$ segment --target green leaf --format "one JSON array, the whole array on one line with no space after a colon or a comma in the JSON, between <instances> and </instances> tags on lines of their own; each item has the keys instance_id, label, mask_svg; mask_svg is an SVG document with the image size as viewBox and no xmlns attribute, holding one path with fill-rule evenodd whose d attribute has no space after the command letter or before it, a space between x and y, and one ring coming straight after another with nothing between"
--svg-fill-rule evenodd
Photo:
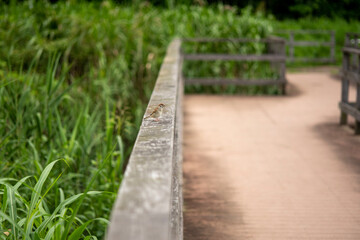
<instances>
[{"instance_id":1,"label":"green leaf","mask_svg":"<svg viewBox=\"0 0 360 240\"><path fill-rule=\"evenodd\" d=\"M59 160L56 160L48 165L43 171L37 183L36 184L32 193L30 205L26 222L26 232L24 238L25 239L29 238L30 237L30 233L32 229L32 224L31 220L32 220L35 214L35 212L34 211L38 203L38 201L41 196L41 192L44 184L47 179L49 174L53 167Z\"/></svg>"},{"instance_id":2,"label":"green leaf","mask_svg":"<svg viewBox=\"0 0 360 240\"><path fill-rule=\"evenodd\" d=\"M92 219L84 223L80 226L72 233L68 239L69 240L76 240L80 239L84 231L89 224L94 221L97 220L105 222L108 224L109 224L109 221L107 219L101 218L95 218L97 219ZM91 236L86 236L89 237L88 239L90 239Z\"/></svg>"},{"instance_id":3,"label":"green leaf","mask_svg":"<svg viewBox=\"0 0 360 240\"><path fill-rule=\"evenodd\" d=\"M81 237L83 233L86 228L93 220L90 220L80 226L69 236L68 240L77 240L81 238L79 237Z\"/></svg>"},{"instance_id":4,"label":"green leaf","mask_svg":"<svg viewBox=\"0 0 360 240\"><path fill-rule=\"evenodd\" d=\"M16 201L13 187L8 185L6 185L7 191L8 195L7 193L9 207L10 219L11 217L13 221L12 228L12 235L14 239L17 239L17 231L16 224L14 224L17 220L17 216Z\"/></svg>"},{"instance_id":5,"label":"green leaf","mask_svg":"<svg viewBox=\"0 0 360 240\"><path fill-rule=\"evenodd\" d=\"M39 232L43 231L49 225L51 221L55 219L57 213L65 207L70 204L74 202L82 196L84 195L84 193L80 193L80 194L75 195L68 198L60 203L53 212L50 217L49 217L40 225L36 231ZM101 193L103 192L97 191L90 191L89 193L88 191L88 195L96 195Z\"/></svg>"},{"instance_id":6,"label":"green leaf","mask_svg":"<svg viewBox=\"0 0 360 240\"><path fill-rule=\"evenodd\" d=\"M66 225L64 232L62 233L61 240L65 240L70 230L71 226L73 223L75 218L86 195L88 194L89 190L99 174L103 169L108 162L110 160L114 150L114 147L111 152L108 153L106 157L103 161L98 170L91 178L83 194L76 205L72 214Z\"/></svg>"}]
</instances>

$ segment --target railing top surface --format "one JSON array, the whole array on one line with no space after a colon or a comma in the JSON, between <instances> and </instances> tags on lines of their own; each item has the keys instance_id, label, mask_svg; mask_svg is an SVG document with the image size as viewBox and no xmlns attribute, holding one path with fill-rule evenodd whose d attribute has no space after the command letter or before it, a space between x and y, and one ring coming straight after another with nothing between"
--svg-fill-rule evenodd
<instances>
[{"instance_id":1,"label":"railing top surface","mask_svg":"<svg viewBox=\"0 0 360 240\"><path fill-rule=\"evenodd\" d=\"M140 240L145 239L155 239L159 240L168 239L169 234L170 214L171 208L170 204L171 198L172 167L175 121L175 114L177 101L180 52L181 41L178 38L169 45L166 56L161 67L156 84L147 108L147 115L160 103L166 104L162 116L159 121L145 119L140 128L126 171L123 181L119 190L118 196L112 212L111 221L107 236L107 240L124 239Z\"/></svg>"}]
</instances>

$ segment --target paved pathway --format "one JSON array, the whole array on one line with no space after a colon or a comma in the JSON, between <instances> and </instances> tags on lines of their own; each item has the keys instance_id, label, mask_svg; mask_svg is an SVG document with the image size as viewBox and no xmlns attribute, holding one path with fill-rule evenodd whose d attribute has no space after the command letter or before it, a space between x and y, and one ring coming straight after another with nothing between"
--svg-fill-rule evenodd
<instances>
[{"instance_id":1,"label":"paved pathway","mask_svg":"<svg viewBox=\"0 0 360 240\"><path fill-rule=\"evenodd\" d=\"M289 74L289 95L285 97L208 96L200 95L189 95L185 97L184 150L184 192L185 210L184 214L185 240L252 239L256 240L325 239L343 240L350 239L360 239L360 137L355 137L351 128L338 126L339 114L337 106L340 95L340 81L333 79L326 72Z\"/></svg>"}]
</instances>

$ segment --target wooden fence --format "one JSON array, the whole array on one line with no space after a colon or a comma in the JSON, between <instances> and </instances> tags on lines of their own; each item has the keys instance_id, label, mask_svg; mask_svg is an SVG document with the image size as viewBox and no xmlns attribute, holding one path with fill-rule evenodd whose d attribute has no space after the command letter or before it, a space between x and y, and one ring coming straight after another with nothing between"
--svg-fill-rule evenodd
<instances>
[{"instance_id":1,"label":"wooden fence","mask_svg":"<svg viewBox=\"0 0 360 240\"><path fill-rule=\"evenodd\" d=\"M288 61L293 62L308 62L331 63L335 63L335 48L336 44L335 39L335 31L323 30L280 30L275 32L275 33L282 35L288 35L288 39L286 43L289 49L288 56ZM329 47L330 51L330 56L321 58L311 57L295 57L295 47L310 47L313 46L317 46L319 47L324 46ZM302 35L328 35L330 40L329 42L323 41L301 41L295 40L295 36Z\"/></svg>"},{"instance_id":2,"label":"wooden fence","mask_svg":"<svg viewBox=\"0 0 360 240\"><path fill-rule=\"evenodd\" d=\"M144 119L141 126L129 160L127 168L112 211L110 223L107 233L106 240L183 240L183 208L182 185L182 101L184 86L184 81L182 75L182 65L184 57L181 52L181 40L176 39L169 46L146 111L148 115L160 103L165 104L163 116L158 121L150 119ZM222 55L184 55L188 59L231 59L259 61L270 61L282 74L280 79L275 82L268 82L268 84L285 84L285 62L284 41L277 39L267 40L269 54L260 56Z\"/></svg>"},{"instance_id":3,"label":"wooden fence","mask_svg":"<svg viewBox=\"0 0 360 240\"><path fill-rule=\"evenodd\" d=\"M183 90L181 73L182 61L180 50L181 41L177 39L169 45L166 56L162 65L147 110L148 114L160 103L165 104L163 116L158 121L147 119L143 121L134 146L112 213L111 222L107 234L107 240L117 240L121 239L128 240L179 240L183 239L182 222L182 153L181 145L182 140L182 98Z\"/></svg>"},{"instance_id":4,"label":"wooden fence","mask_svg":"<svg viewBox=\"0 0 360 240\"><path fill-rule=\"evenodd\" d=\"M183 53L184 60L191 61L214 61L218 60L225 61L263 61L270 62L271 66L277 73L277 79L250 79L228 78L211 77L201 78L185 78L185 84L188 85L198 84L203 85L236 85L240 86L261 85L278 85L281 89L282 93L285 94L286 84L286 78L285 74L286 70L285 41L281 38L275 37L271 37L263 40L227 38L229 39L200 38L190 38L182 40L185 42L208 43L222 42L245 43L250 43L254 42L265 43L267 44L267 53L260 55L250 54L244 55L240 54L206 53L191 53L193 54Z\"/></svg>"},{"instance_id":5,"label":"wooden fence","mask_svg":"<svg viewBox=\"0 0 360 240\"><path fill-rule=\"evenodd\" d=\"M339 104L339 107L341 111L340 124L347 124L347 116L350 115L355 118L355 134L360 134L360 34L351 33L347 33L345 39L343 51L342 79L342 83L341 100ZM356 96L353 102L349 101L349 87L350 83L354 83L356 86Z\"/></svg>"}]
</instances>

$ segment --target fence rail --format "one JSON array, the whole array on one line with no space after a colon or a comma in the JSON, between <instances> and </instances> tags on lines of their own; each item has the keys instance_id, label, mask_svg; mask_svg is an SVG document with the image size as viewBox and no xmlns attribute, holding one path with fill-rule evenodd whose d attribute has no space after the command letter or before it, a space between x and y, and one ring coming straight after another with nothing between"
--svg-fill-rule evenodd
<instances>
[{"instance_id":1,"label":"fence rail","mask_svg":"<svg viewBox=\"0 0 360 240\"><path fill-rule=\"evenodd\" d=\"M289 48L288 60L291 62L308 62L331 63L335 63L335 31L323 30L280 30L275 32L277 34L284 34L288 35L288 39L286 43ZM330 56L321 58L309 57L295 57L295 47L300 47L319 46L325 46L330 48ZM321 35L327 35L330 37L330 41L327 42L323 41L295 41L295 35L306 35L304 34Z\"/></svg>"},{"instance_id":2,"label":"fence rail","mask_svg":"<svg viewBox=\"0 0 360 240\"><path fill-rule=\"evenodd\" d=\"M341 111L340 122L341 125L347 124L347 120L348 114L355 118L355 134L360 134L360 43L359 38L360 34L351 33L347 33L345 39L343 51L342 79L342 83L341 100L339 104L339 107ZM349 102L349 87L351 82L356 85L356 97L354 102Z\"/></svg>"},{"instance_id":3,"label":"fence rail","mask_svg":"<svg viewBox=\"0 0 360 240\"><path fill-rule=\"evenodd\" d=\"M212 42L210 43L223 42L243 43L247 43L252 42L263 43L274 42L274 38L272 37L270 38L259 39L243 38L184 38L183 37L182 42L187 43L185 42L205 43Z\"/></svg>"},{"instance_id":4,"label":"fence rail","mask_svg":"<svg viewBox=\"0 0 360 240\"><path fill-rule=\"evenodd\" d=\"M147 119L143 121L134 146L112 213L111 222L107 234L107 240L143 240L147 239L166 240L179 240L183 239L182 222L182 158L181 144L182 134L182 123L181 100L183 92L181 72L182 59L180 52L181 41L177 39L169 45L166 56L160 70L158 78L147 109L148 113L161 103L165 104L163 116L158 121Z\"/></svg>"},{"instance_id":5,"label":"fence rail","mask_svg":"<svg viewBox=\"0 0 360 240\"><path fill-rule=\"evenodd\" d=\"M282 62L286 60L286 57L281 55L268 54L258 55L245 55L225 54L187 54L185 55L184 56L184 60L199 60L210 61L215 60L232 61L265 61L278 62Z\"/></svg>"},{"instance_id":6,"label":"fence rail","mask_svg":"<svg viewBox=\"0 0 360 240\"><path fill-rule=\"evenodd\" d=\"M184 53L184 60L191 61L214 61L218 60L225 61L265 61L270 62L272 68L276 71L278 76L277 79L251 79L229 78L213 78L209 77L203 78L185 78L185 84L188 85L198 84L203 85L233 85L242 86L259 85L263 86L268 85L278 85L280 88L283 94L285 94L286 84L287 83L285 75L286 69L285 42L283 39L276 37L268 37L270 38L260 40L235 38L231 38L227 39L223 38L216 39L210 38L192 38L184 39L185 42L211 43L218 42L250 43L256 42L261 43L267 43L267 53L259 55L251 54L243 55L245 54L237 54L193 53L192 54Z\"/></svg>"}]
</instances>

